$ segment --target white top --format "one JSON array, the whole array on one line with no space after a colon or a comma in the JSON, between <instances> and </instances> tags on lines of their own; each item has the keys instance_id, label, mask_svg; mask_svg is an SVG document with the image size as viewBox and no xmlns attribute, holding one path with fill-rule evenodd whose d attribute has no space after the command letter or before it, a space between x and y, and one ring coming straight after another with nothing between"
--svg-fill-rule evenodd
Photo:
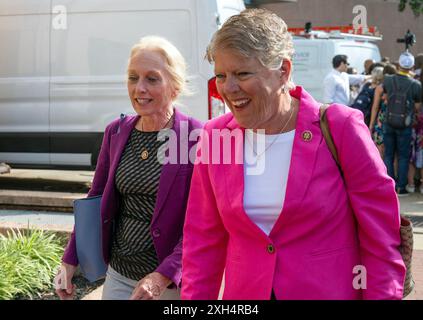
<instances>
[{"instance_id":1,"label":"white top","mask_svg":"<svg viewBox=\"0 0 423 320\"><path fill-rule=\"evenodd\" d=\"M349 106L350 96L350 85L358 85L367 79L365 75L351 75L344 72L340 72L334 68L324 79L324 103L338 103Z\"/></svg>"},{"instance_id":2,"label":"white top","mask_svg":"<svg viewBox=\"0 0 423 320\"><path fill-rule=\"evenodd\" d=\"M293 145L295 130L285 133L274 135L263 135L254 133L250 130L245 130L244 155L244 197L243 201L245 212L250 218L265 234L269 235L283 208ZM257 145L261 141L265 140L265 145L268 149L263 153L264 149L263 145ZM252 144L258 155L258 160L252 149Z\"/></svg>"}]
</instances>

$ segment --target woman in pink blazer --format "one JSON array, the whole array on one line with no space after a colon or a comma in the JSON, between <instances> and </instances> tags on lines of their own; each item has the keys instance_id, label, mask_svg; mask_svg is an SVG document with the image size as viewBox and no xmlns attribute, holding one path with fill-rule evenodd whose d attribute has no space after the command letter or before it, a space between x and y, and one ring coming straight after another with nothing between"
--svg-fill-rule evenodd
<instances>
[{"instance_id":1,"label":"woman in pink blazer","mask_svg":"<svg viewBox=\"0 0 423 320\"><path fill-rule=\"evenodd\" d=\"M319 123L319 104L300 86L295 87L291 81L293 45L285 23L276 15L263 9L251 9L229 19L215 35L208 48L208 59L214 63L217 89L232 112L207 123L200 142L192 179L183 236L182 299L217 299L224 275L224 299L402 299L405 267L398 249L400 242L400 224L399 205L392 180L389 176L359 112L342 105L335 104L328 107L327 116L344 174L343 178L324 140ZM220 137L216 139L216 132L220 132Z\"/></svg>"}]
</instances>

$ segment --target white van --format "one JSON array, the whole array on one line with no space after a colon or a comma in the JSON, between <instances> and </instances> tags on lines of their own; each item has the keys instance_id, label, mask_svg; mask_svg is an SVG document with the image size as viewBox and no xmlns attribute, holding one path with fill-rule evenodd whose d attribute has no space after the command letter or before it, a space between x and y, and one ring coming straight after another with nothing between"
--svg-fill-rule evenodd
<instances>
[{"instance_id":1,"label":"white van","mask_svg":"<svg viewBox=\"0 0 423 320\"><path fill-rule=\"evenodd\" d=\"M342 54L347 55L350 66L356 68L359 74L364 71L364 61L367 59L372 59L376 61L380 61L381 57L379 49L375 43L369 41L379 40L382 38L367 36L341 35L333 37L323 32L315 33L320 36L313 38L306 38L294 35L293 40L295 52L293 59L293 82L302 86L318 101L323 101L323 80L328 73L333 70L332 59L335 55Z\"/></svg>"},{"instance_id":2,"label":"white van","mask_svg":"<svg viewBox=\"0 0 423 320\"><path fill-rule=\"evenodd\" d=\"M180 110L203 121L224 112L224 105L215 99L212 85L213 69L204 58L206 47L214 33L227 18L245 9L243 0L29 0L0 0L0 144L0 162L6 162L15 167L50 167L87 168L95 165L105 126L122 113L133 113L125 82L125 72L130 49L139 38L146 35L157 35L165 37L177 46L187 61L194 95L180 101Z\"/></svg>"}]
</instances>

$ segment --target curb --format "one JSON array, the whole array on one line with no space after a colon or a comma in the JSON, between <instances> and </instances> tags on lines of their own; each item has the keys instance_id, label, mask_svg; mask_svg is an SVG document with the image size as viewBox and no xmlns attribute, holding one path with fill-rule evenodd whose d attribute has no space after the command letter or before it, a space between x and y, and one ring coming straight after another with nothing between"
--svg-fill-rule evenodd
<instances>
[{"instance_id":1,"label":"curb","mask_svg":"<svg viewBox=\"0 0 423 320\"><path fill-rule=\"evenodd\" d=\"M33 229L40 229L46 231L52 232L58 235L58 236L62 236L68 238L69 238L73 230L73 226L50 225L36 225L32 224L14 223L1 223L0 226L0 234L5 235L9 232L13 230L16 231L25 231Z\"/></svg>"},{"instance_id":2,"label":"curb","mask_svg":"<svg viewBox=\"0 0 423 320\"><path fill-rule=\"evenodd\" d=\"M85 198L87 193L74 193L56 192L34 191L12 190L0 190L0 205L13 206L30 206L50 208L64 208L66 209L73 208L73 201L76 199Z\"/></svg>"}]
</instances>

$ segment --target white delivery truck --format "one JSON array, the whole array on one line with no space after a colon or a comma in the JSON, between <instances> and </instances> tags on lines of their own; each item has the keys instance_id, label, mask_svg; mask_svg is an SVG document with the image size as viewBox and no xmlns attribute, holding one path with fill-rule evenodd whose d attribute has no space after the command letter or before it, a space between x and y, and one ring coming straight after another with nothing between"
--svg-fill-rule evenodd
<instances>
[{"instance_id":1,"label":"white delivery truck","mask_svg":"<svg viewBox=\"0 0 423 320\"><path fill-rule=\"evenodd\" d=\"M293 59L293 82L302 86L318 101L323 101L323 81L325 77L333 68L332 63L332 59L335 55L342 54L347 55L350 66L355 68L361 74L364 70L364 61L371 58L377 62L381 60L380 52L378 46L373 42L383 39L378 35L360 35L341 32L335 28L330 28L331 32L319 31L313 31L307 36L302 35L297 29L292 29L293 38L295 53Z\"/></svg>"},{"instance_id":2,"label":"white delivery truck","mask_svg":"<svg viewBox=\"0 0 423 320\"><path fill-rule=\"evenodd\" d=\"M157 35L165 37L178 47L188 62L191 86L196 94L180 101L180 109L202 121L225 112L224 104L216 98L212 67L204 58L206 47L214 33L227 18L245 9L243 0L28 0L0 0L0 162L8 162L14 167L44 167L91 168L95 165L105 126L122 113L133 113L126 87L125 74L130 48L141 37L147 35Z\"/></svg>"}]
</instances>

